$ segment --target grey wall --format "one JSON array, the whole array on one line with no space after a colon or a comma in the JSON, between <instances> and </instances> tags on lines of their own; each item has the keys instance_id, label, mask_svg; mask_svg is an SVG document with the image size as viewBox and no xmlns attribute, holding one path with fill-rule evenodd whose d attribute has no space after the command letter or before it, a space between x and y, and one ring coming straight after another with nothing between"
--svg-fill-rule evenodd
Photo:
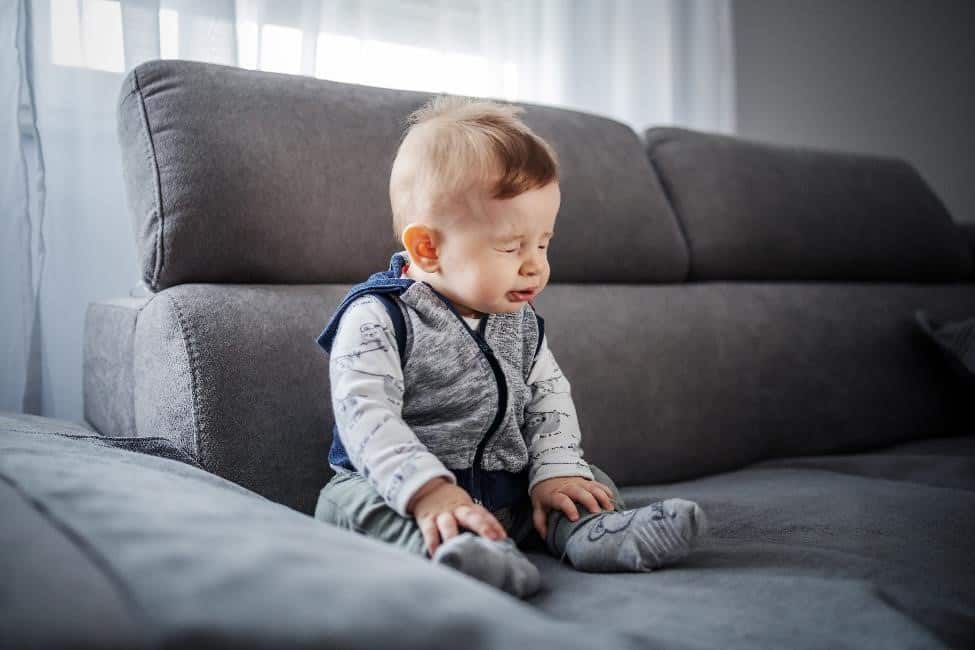
<instances>
[{"instance_id":1,"label":"grey wall","mask_svg":"<svg viewBox=\"0 0 975 650\"><path fill-rule=\"evenodd\" d=\"M939 0L928 2L893 0L734 0L733 18L736 55L738 135L759 140L896 156L910 160L943 200L956 221L975 222L975 3L968 0Z\"/></svg>"}]
</instances>

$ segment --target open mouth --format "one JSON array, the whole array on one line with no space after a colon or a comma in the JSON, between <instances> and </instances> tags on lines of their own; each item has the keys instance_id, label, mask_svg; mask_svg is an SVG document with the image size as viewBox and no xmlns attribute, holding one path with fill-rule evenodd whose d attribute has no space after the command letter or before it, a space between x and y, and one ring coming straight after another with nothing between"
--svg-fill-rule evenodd
<instances>
[{"instance_id":1,"label":"open mouth","mask_svg":"<svg viewBox=\"0 0 975 650\"><path fill-rule=\"evenodd\" d=\"M529 290L527 291L512 291L508 294L511 299L515 301L527 301L531 299L538 293L534 290Z\"/></svg>"}]
</instances>

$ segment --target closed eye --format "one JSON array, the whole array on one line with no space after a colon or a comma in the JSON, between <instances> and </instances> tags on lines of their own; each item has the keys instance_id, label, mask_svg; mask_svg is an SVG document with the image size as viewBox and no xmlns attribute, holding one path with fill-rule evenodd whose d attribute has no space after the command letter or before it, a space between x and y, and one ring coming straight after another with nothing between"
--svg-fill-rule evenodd
<instances>
[{"instance_id":1,"label":"closed eye","mask_svg":"<svg viewBox=\"0 0 975 650\"><path fill-rule=\"evenodd\" d=\"M517 247L513 248L507 249L496 249L502 251L500 252L510 253L514 253L518 251L520 249ZM547 245L540 245L537 247L541 250L545 250L547 249Z\"/></svg>"}]
</instances>

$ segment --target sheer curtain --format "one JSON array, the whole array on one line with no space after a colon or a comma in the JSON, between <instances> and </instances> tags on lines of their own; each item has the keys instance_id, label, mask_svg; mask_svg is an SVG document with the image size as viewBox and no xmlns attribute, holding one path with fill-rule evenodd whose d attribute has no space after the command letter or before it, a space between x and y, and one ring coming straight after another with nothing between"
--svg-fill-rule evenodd
<instances>
[{"instance_id":1,"label":"sheer curtain","mask_svg":"<svg viewBox=\"0 0 975 650\"><path fill-rule=\"evenodd\" d=\"M131 225L124 196L115 126L115 104L122 76L138 63L155 58L189 59L380 86L482 96L568 107L614 118L639 131L650 125L669 124L729 133L735 130L731 0L35 0L0 1L0 35L2 39L0 153L0 296L3 300L3 372L0 410L25 411L82 422L82 345L86 305L91 301L142 292Z\"/></svg>"}]
</instances>

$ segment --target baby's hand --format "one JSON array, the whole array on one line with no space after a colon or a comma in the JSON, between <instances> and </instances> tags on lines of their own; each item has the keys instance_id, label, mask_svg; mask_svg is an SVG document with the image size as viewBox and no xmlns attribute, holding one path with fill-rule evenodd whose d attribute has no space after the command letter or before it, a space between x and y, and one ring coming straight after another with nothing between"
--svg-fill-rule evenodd
<instances>
[{"instance_id":1,"label":"baby's hand","mask_svg":"<svg viewBox=\"0 0 975 650\"><path fill-rule=\"evenodd\" d=\"M575 476L573 477L555 477L538 482L532 489L531 498L533 509L533 524L544 540L546 537L548 512L553 508L558 508L572 521L576 521L580 516L573 500L583 503L593 513L600 513L600 504L610 511L614 510L613 498L611 489L596 481Z\"/></svg>"},{"instance_id":2,"label":"baby's hand","mask_svg":"<svg viewBox=\"0 0 975 650\"><path fill-rule=\"evenodd\" d=\"M504 539L508 534L493 514L481 505L475 504L466 490L453 484L445 478L440 477L425 484L414 496L407 508L415 518L420 528L429 553L432 557L440 543L459 534L458 525L490 539Z\"/></svg>"}]
</instances>

